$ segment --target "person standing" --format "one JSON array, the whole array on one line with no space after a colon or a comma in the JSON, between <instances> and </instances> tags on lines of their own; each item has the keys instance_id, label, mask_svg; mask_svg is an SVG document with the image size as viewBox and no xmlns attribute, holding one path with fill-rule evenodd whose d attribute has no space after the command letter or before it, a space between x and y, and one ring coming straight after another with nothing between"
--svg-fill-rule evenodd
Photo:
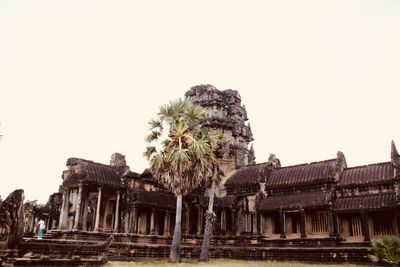
<instances>
[{"instance_id":1,"label":"person standing","mask_svg":"<svg viewBox=\"0 0 400 267\"><path fill-rule=\"evenodd\" d=\"M37 224L37 227L38 239L42 239L43 237L44 232L45 228L46 228L45 223L41 218Z\"/></svg>"}]
</instances>

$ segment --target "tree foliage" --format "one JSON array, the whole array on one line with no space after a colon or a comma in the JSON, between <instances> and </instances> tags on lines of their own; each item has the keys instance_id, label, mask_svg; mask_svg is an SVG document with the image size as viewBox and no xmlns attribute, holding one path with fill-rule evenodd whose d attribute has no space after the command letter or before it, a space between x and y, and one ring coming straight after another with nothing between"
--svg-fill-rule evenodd
<instances>
[{"instance_id":1,"label":"tree foliage","mask_svg":"<svg viewBox=\"0 0 400 267\"><path fill-rule=\"evenodd\" d=\"M395 236L391 235L393 236L386 236L379 240L374 241L373 244L373 250L372 248L373 255L371 255L371 260L375 262L383 262L391 264L393 266L398 266L400 263L400 236Z\"/></svg>"},{"instance_id":2,"label":"tree foliage","mask_svg":"<svg viewBox=\"0 0 400 267\"><path fill-rule=\"evenodd\" d=\"M143 155L150 161L150 170L156 179L162 183L167 188L176 194L186 194L199 186L202 181L210 179L213 175L213 166L218 162L215 154L221 141L221 136L218 132L202 126L203 120L208 117L208 111L202 107L193 104L188 100L181 100L181 99L160 107L157 120L153 119L149 122L150 132L145 139L149 144ZM166 137L164 130L168 131Z\"/></svg>"}]
</instances>

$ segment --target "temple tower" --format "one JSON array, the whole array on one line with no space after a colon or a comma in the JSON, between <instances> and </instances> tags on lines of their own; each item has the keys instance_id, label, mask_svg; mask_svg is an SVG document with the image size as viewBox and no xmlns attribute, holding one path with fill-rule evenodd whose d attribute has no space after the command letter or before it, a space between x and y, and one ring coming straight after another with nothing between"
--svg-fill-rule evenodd
<instances>
[{"instance_id":1,"label":"temple tower","mask_svg":"<svg viewBox=\"0 0 400 267\"><path fill-rule=\"evenodd\" d=\"M229 89L222 91L218 90L214 85L198 85L191 88L184 96L189 99L194 103L202 106L210 111L211 117L205 121L205 126L219 131L223 133L226 141L226 146L225 153L221 162L221 167L227 177L235 169L254 163L255 158L253 146L248 147L253 140L251 128L247 121L248 120L245 106L241 104L241 97L238 91Z\"/></svg>"}]
</instances>

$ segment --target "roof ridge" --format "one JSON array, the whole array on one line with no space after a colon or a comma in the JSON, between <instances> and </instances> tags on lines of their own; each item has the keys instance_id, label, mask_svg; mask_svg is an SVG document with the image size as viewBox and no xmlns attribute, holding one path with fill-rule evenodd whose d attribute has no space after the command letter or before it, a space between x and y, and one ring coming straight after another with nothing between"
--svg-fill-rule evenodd
<instances>
[{"instance_id":1,"label":"roof ridge","mask_svg":"<svg viewBox=\"0 0 400 267\"><path fill-rule=\"evenodd\" d=\"M356 195L341 197L336 198L338 199L343 199L359 197L377 196L384 195L394 195L397 193L391 192L379 192L377 193L361 195Z\"/></svg>"},{"instance_id":2,"label":"roof ridge","mask_svg":"<svg viewBox=\"0 0 400 267\"><path fill-rule=\"evenodd\" d=\"M320 161L316 161L307 163L303 163L299 164L286 166L275 168L273 169L280 170L278 169L283 169L293 167L305 166L319 164L319 163L323 163L331 161L335 161L337 159L335 158L333 159L329 159Z\"/></svg>"},{"instance_id":3,"label":"roof ridge","mask_svg":"<svg viewBox=\"0 0 400 267\"><path fill-rule=\"evenodd\" d=\"M344 169L344 171L352 169L363 168L372 166L381 165L388 164L392 163L390 161L386 161L386 162L373 163L364 165L361 165L349 167Z\"/></svg>"},{"instance_id":4,"label":"roof ridge","mask_svg":"<svg viewBox=\"0 0 400 267\"><path fill-rule=\"evenodd\" d=\"M98 165L111 168L112 170L113 168L113 166L98 162L96 162L94 161L81 158L72 157L67 160L73 159L85 162L85 163L89 163Z\"/></svg>"},{"instance_id":5,"label":"roof ridge","mask_svg":"<svg viewBox=\"0 0 400 267\"><path fill-rule=\"evenodd\" d=\"M267 161L265 162L257 163L249 165L246 165L236 170L246 169L247 168L259 166L263 165L267 165L271 162Z\"/></svg>"}]
</instances>

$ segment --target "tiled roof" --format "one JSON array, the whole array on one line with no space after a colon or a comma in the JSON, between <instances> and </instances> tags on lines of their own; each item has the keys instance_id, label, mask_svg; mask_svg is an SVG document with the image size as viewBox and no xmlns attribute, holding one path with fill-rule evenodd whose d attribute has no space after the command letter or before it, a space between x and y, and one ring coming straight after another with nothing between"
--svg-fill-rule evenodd
<instances>
[{"instance_id":1,"label":"tiled roof","mask_svg":"<svg viewBox=\"0 0 400 267\"><path fill-rule=\"evenodd\" d=\"M237 197L235 196L226 196L221 198L219 197L215 197L214 200L214 205L215 207L224 208L232 208L233 205L236 201ZM204 207L208 207L209 199L208 197L202 196L198 196L199 204Z\"/></svg>"},{"instance_id":2,"label":"tiled roof","mask_svg":"<svg viewBox=\"0 0 400 267\"><path fill-rule=\"evenodd\" d=\"M291 186L321 182L333 177L335 168L336 159L331 159L331 160L309 163L311 164L305 164L274 169L272 170L268 179L267 180L266 187L282 187Z\"/></svg>"},{"instance_id":3,"label":"tiled roof","mask_svg":"<svg viewBox=\"0 0 400 267\"><path fill-rule=\"evenodd\" d=\"M175 209L176 207L176 199L174 195L169 193L166 193L158 191L149 191L140 190L136 191L136 196L135 203L138 203L154 207L161 207L171 209Z\"/></svg>"},{"instance_id":4,"label":"tiled roof","mask_svg":"<svg viewBox=\"0 0 400 267\"><path fill-rule=\"evenodd\" d=\"M309 193L304 193L288 195L271 196L265 198L260 201L259 208L260 211L271 211L278 210L281 208L285 210L292 209L300 209L300 207L305 208L303 209L310 208L315 208L325 206L329 204L330 198L330 194L327 192L313 192Z\"/></svg>"},{"instance_id":5,"label":"tiled roof","mask_svg":"<svg viewBox=\"0 0 400 267\"><path fill-rule=\"evenodd\" d=\"M394 178L394 173L393 168L390 162L385 162L383 163L373 164L365 166L362 166L345 169L339 179L339 186L344 187L353 185L368 184L374 184L390 180Z\"/></svg>"},{"instance_id":6,"label":"tiled roof","mask_svg":"<svg viewBox=\"0 0 400 267\"><path fill-rule=\"evenodd\" d=\"M360 211L361 209L374 210L393 207L397 206L395 194L391 193L378 194L359 196L355 196L347 197L336 199L334 206L335 210L340 211Z\"/></svg>"},{"instance_id":7,"label":"tiled roof","mask_svg":"<svg viewBox=\"0 0 400 267\"><path fill-rule=\"evenodd\" d=\"M63 185L66 186L75 184L80 183L87 183L99 185L103 185L116 188L122 187L121 179L114 168L108 165L82 159L74 158L69 158L67 161L68 170L63 172Z\"/></svg>"},{"instance_id":8,"label":"tiled roof","mask_svg":"<svg viewBox=\"0 0 400 267\"><path fill-rule=\"evenodd\" d=\"M267 177L268 172L271 168L271 166L269 162L264 162L266 163L262 163L243 167L235 171L229 178L226 183L227 186L233 185L254 184L258 183L259 179L263 180Z\"/></svg>"}]
</instances>

